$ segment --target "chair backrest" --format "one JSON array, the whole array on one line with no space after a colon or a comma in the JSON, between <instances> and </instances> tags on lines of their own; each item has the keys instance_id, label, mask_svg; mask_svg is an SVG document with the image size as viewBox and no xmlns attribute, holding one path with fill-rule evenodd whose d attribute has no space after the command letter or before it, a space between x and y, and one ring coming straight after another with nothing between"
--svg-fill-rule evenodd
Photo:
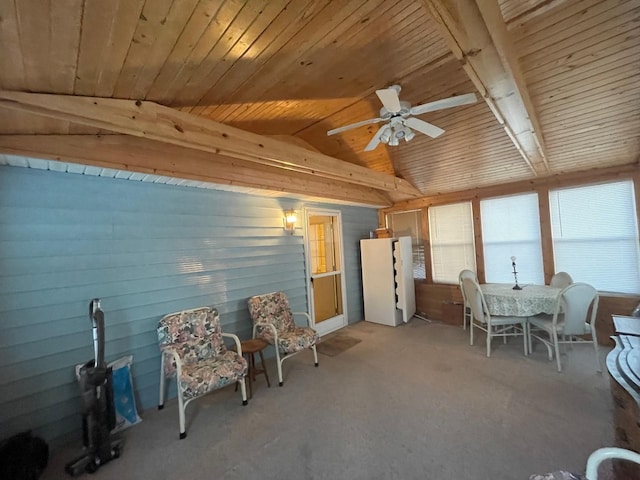
<instances>
[{"instance_id":1,"label":"chair backrest","mask_svg":"<svg viewBox=\"0 0 640 480\"><path fill-rule=\"evenodd\" d=\"M588 332L585 330L585 323L594 324L597 312L599 296L596 289L592 286L586 283L573 283L562 290L559 295L556 310L556 318L561 311L564 315L564 322L563 333L566 335L583 335ZM591 309L591 316L588 318L589 309Z\"/></svg>"},{"instance_id":2,"label":"chair backrest","mask_svg":"<svg viewBox=\"0 0 640 480\"><path fill-rule=\"evenodd\" d=\"M217 310L211 307L202 307L194 309L187 310L166 315L160 320L157 331L160 348L170 345L178 354L184 363L188 364L216 357L227 351L222 336L219 316Z\"/></svg>"},{"instance_id":3,"label":"chair backrest","mask_svg":"<svg viewBox=\"0 0 640 480\"><path fill-rule=\"evenodd\" d=\"M477 281L476 273L472 271L467 269L463 269L459 274L459 283L464 303L466 304L467 302L467 298L464 291L462 283L464 278L471 278Z\"/></svg>"},{"instance_id":4,"label":"chair backrest","mask_svg":"<svg viewBox=\"0 0 640 480\"><path fill-rule=\"evenodd\" d=\"M572 277L566 272L557 272L552 278L550 284L551 287L560 288L564 288L574 283Z\"/></svg>"},{"instance_id":5,"label":"chair backrest","mask_svg":"<svg viewBox=\"0 0 640 480\"><path fill-rule=\"evenodd\" d=\"M248 299L248 307L251 318L254 324L266 323L274 325L278 332L284 332L292 330L295 326L295 322L289 304L288 300L284 292L274 292L255 296Z\"/></svg>"},{"instance_id":6,"label":"chair backrest","mask_svg":"<svg viewBox=\"0 0 640 480\"><path fill-rule=\"evenodd\" d=\"M473 318L486 324L490 319L485 300L479 285L475 278L467 277L462 279L462 287L466 299L472 312Z\"/></svg>"}]
</instances>

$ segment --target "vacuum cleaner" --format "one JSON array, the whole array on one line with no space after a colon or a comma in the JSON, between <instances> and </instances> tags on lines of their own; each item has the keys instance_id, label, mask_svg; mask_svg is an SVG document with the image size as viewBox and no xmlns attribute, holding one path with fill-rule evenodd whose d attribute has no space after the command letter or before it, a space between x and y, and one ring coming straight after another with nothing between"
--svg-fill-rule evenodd
<instances>
[{"instance_id":1,"label":"vacuum cleaner","mask_svg":"<svg viewBox=\"0 0 640 480\"><path fill-rule=\"evenodd\" d=\"M95 473L99 467L120 455L121 440L112 440L111 431L115 426L116 418L113 398L112 369L105 364L104 355L105 336L104 315L100 307L100 299L92 299L89 305L89 314L92 324L94 351L94 359L88 361L80 368L78 374L83 406L82 419L84 453L66 465L65 471L72 476L77 476L84 472Z\"/></svg>"}]
</instances>

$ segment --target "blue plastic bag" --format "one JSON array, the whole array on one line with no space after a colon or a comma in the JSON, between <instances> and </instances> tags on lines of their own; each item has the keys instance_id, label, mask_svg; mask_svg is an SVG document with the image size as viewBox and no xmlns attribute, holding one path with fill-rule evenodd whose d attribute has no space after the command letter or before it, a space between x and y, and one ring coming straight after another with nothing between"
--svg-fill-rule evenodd
<instances>
[{"instance_id":1,"label":"blue plastic bag","mask_svg":"<svg viewBox=\"0 0 640 480\"><path fill-rule=\"evenodd\" d=\"M116 425L111 432L116 432L136 424L143 420L138 415L132 383L131 368L133 356L129 355L108 364L112 369L112 379L116 417Z\"/></svg>"}]
</instances>

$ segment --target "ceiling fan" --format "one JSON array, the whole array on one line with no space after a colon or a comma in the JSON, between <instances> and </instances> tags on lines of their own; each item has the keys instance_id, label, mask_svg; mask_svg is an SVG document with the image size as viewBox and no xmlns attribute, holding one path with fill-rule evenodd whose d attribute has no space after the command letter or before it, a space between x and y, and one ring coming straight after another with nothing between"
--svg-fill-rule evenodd
<instances>
[{"instance_id":1,"label":"ceiling fan","mask_svg":"<svg viewBox=\"0 0 640 480\"><path fill-rule=\"evenodd\" d=\"M447 98L412 107L408 102L400 101L399 96L401 89L400 85L393 85L385 89L375 91L383 105L378 118L370 119L327 131L327 135L333 135L351 129L366 125L382 122L387 122L375 134L364 150L372 152L381 142L394 147L399 145L399 141L403 139L407 142L415 137L415 130L431 137L435 138L444 133L443 129L422 120L414 117L428 112L469 104L477 102L477 96L472 93Z\"/></svg>"}]
</instances>

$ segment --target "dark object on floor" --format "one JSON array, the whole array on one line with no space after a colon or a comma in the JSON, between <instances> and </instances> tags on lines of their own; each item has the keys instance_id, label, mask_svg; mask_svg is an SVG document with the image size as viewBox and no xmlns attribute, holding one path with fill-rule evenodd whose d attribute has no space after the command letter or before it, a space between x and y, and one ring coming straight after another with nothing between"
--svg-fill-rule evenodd
<instances>
[{"instance_id":1,"label":"dark object on floor","mask_svg":"<svg viewBox=\"0 0 640 480\"><path fill-rule=\"evenodd\" d=\"M31 431L25 431L9 438L0 443L0 478L4 479L19 480L36 480L44 470L48 462L49 454L49 448L46 442L41 438L32 436Z\"/></svg>"},{"instance_id":2,"label":"dark object on floor","mask_svg":"<svg viewBox=\"0 0 640 480\"><path fill-rule=\"evenodd\" d=\"M322 341L317 346L318 352L328 356L335 356L343 352L361 342L363 340L344 334L339 334Z\"/></svg>"},{"instance_id":3,"label":"dark object on floor","mask_svg":"<svg viewBox=\"0 0 640 480\"><path fill-rule=\"evenodd\" d=\"M76 476L84 472L94 473L101 465L120 456L120 441L112 441L110 432L115 426L115 408L113 400L112 369L108 367L104 359L104 345L105 341L104 322L104 315L100 307L100 299L95 299L90 302L89 309L93 332L95 359L89 361L79 369L79 376L83 405L83 441L85 448L85 453L67 464L65 470L68 474Z\"/></svg>"}]
</instances>

